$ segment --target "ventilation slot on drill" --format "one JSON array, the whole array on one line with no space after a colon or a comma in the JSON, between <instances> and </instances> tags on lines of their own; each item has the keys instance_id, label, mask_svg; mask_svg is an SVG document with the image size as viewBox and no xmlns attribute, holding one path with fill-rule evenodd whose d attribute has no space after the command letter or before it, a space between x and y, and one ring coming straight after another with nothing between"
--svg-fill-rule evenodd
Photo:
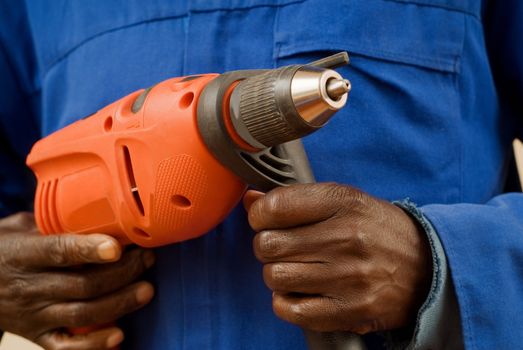
<instances>
[{"instance_id":1,"label":"ventilation slot on drill","mask_svg":"<svg viewBox=\"0 0 523 350\"><path fill-rule=\"evenodd\" d=\"M240 155L248 164L261 173L272 180L279 183L281 185L285 185L292 184L297 182L292 167L287 160L278 157L266 150L255 154L241 152Z\"/></svg>"},{"instance_id":2,"label":"ventilation slot on drill","mask_svg":"<svg viewBox=\"0 0 523 350\"><path fill-rule=\"evenodd\" d=\"M58 180L55 179L50 181L45 182L41 185L41 189L37 193L37 200L40 208L38 213L42 227L42 231L47 234L65 232L59 221L56 204L56 200L58 184Z\"/></svg>"},{"instance_id":3,"label":"ventilation slot on drill","mask_svg":"<svg viewBox=\"0 0 523 350\"><path fill-rule=\"evenodd\" d=\"M260 160L269 165L275 168L285 172L292 172L292 167L288 165L284 164L282 164L283 159L279 159L274 157L271 157L265 154L263 154L259 156Z\"/></svg>"},{"instance_id":4,"label":"ventilation slot on drill","mask_svg":"<svg viewBox=\"0 0 523 350\"><path fill-rule=\"evenodd\" d=\"M131 193L137 208L142 216L144 215L144 207L139 193L134 174L133 167L129 150L127 146L123 146L123 150L125 166L126 171L129 182L130 188Z\"/></svg>"}]
</instances>

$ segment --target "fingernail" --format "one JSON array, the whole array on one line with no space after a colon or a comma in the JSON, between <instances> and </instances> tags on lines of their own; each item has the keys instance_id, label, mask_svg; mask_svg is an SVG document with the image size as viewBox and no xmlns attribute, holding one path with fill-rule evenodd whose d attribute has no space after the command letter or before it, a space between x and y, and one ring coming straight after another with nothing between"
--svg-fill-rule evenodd
<instances>
[{"instance_id":1,"label":"fingernail","mask_svg":"<svg viewBox=\"0 0 523 350\"><path fill-rule=\"evenodd\" d=\"M150 301L154 295L154 291L153 287L149 284L144 284L139 287L138 288L136 292L136 299L139 304L144 304Z\"/></svg>"},{"instance_id":2,"label":"fingernail","mask_svg":"<svg viewBox=\"0 0 523 350\"><path fill-rule=\"evenodd\" d=\"M246 210L249 211L253 203L258 199L266 195L262 192L254 190L248 190L245 194L243 198L243 203Z\"/></svg>"},{"instance_id":3,"label":"fingernail","mask_svg":"<svg viewBox=\"0 0 523 350\"><path fill-rule=\"evenodd\" d=\"M149 268L153 265L154 265L156 258L155 259L155 254L150 250L146 250L145 252L144 250L142 257L144 264L147 268Z\"/></svg>"},{"instance_id":4,"label":"fingernail","mask_svg":"<svg viewBox=\"0 0 523 350\"><path fill-rule=\"evenodd\" d=\"M117 330L119 331L116 331L108 337L106 343L106 347L109 349L111 349L115 347L121 343L124 339L124 335L122 331L121 330Z\"/></svg>"},{"instance_id":5,"label":"fingernail","mask_svg":"<svg viewBox=\"0 0 523 350\"><path fill-rule=\"evenodd\" d=\"M116 245L111 241L105 241L105 242L98 245L97 248L97 252L100 259L105 260L113 260L117 258L118 254L118 250Z\"/></svg>"}]
</instances>

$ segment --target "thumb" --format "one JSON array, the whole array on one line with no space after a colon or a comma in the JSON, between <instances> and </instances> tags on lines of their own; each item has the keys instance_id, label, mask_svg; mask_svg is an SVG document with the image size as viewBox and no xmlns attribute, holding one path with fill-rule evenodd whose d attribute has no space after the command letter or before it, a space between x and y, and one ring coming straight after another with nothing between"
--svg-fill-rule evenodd
<instances>
[{"instance_id":1,"label":"thumb","mask_svg":"<svg viewBox=\"0 0 523 350\"><path fill-rule=\"evenodd\" d=\"M253 203L265 195L265 193L259 191L253 190L248 190L245 194L243 198L243 204L248 213Z\"/></svg>"}]
</instances>

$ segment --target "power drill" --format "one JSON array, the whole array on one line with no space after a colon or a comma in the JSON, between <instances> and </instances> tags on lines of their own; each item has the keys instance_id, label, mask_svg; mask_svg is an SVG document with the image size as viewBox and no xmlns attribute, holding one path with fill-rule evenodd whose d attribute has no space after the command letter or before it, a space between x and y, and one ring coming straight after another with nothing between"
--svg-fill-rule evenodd
<instances>
[{"instance_id":1,"label":"power drill","mask_svg":"<svg viewBox=\"0 0 523 350\"><path fill-rule=\"evenodd\" d=\"M137 91L50 135L34 144L26 162L34 172L38 181L35 198L35 219L42 234L103 232L115 237L124 244L134 243L144 247L155 247L191 239L204 234L223 221L237 204L248 186L266 192L278 186L315 182L300 138L320 129L337 111L345 106L351 86L349 81L332 69L348 64L349 60L345 51L305 65L291 65L275 69L233 71L222 74L206 74L172 78L144 90ZM339 337L309 334L309 347L338 349Z\"/></svg>"}]
</instances>

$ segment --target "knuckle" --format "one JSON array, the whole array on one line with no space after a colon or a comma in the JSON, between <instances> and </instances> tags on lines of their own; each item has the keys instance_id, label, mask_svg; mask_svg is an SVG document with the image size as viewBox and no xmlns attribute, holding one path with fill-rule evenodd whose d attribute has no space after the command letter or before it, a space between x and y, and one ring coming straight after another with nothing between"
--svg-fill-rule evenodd
<instances>
[{"instance_id":1,"label":"knuckle","mask_svg":"<svg viewBox=\"0 0 523 350\"><path fill-rule=\"evenodd\" d=\"M100 284L98 283L98 279L94 278L87 272L84 276L78 277L77 282L76 280L75 286L76 294L81 298L89 298L93 296L98 292L100 288Z\"/></svg>"},{"instance_id":2,"label":"knuckle","mask_svg":"<svg viewBox=\"0 0 523 350\"><path fill-rule=\"evenodd\" d=\"M27 264L27 259L32 253L27 251L25 242L23 239L15 238L5 243L0 256L0 264L8 268L11 272L20 270L25 268Z\"/></svg>"},{"instance_id":3,"label":"knuckle","mask_svg":"<svg viewBox=\"0 0 523 350\"><path fill-rule=\"evenodd\" d=\"M264 267L264 280L266 284L270 289L275 290L280 290L285 283L289 279L289 275L286 269L279 264L271 264Z\"/></svg>"},{"instance_id":4,"label":"knuckle","mask_svg":"<svg viewBox=\"0 0 523 350\"><path fill-rule=\"evenodd\" d=\"M47 243L47 250L48 258L55 264L60 265L64 265L68 261L67 257L71 255L71 244L68 239L62 236L56 236L46 237Z\"/></svg>"},{"instance_id":5,"label":"knuckle","mask_svg":"<svg viewBox=\"0 0 523 350\"><path fill-rule=\"evenodd\" d=\"M34 225L34 216L32 213L26 212L20 212L16 214L15 215L15 222L22 226L23 227L27 228L31 227L31 229Z\"/></svg>"},{"instance_id":6,"label":"knuckle","mask_svg":"<svg viewBox=\"0 0 523 350\"><path fill-rule=\"evenodd\" d=\"M368 249L372 237L371 236L367 231L361 227L357 227L353 232L351 239L351 245L354 247L355 251L359 252L361 256L361 254L366 255L367 252L368 254Z\"/></svg>"},{"instance_id":7,"label":"knuckle","mask_svg":"<svg viewBox=\"0 0 523 350\"><path fill-rule=\"evenodd\" d=\"M347 186L340 185L337 183L333 182L329 182L321 185L322 186L321 190L331 199L337 201L344 201L347 197L349 194L349 190Z\"/></svg>"},{"instance_id":8,"label":"knuckle","mask_svg":"<svg viewBox=\"0 0 523 350\"><path fill-rule=\"evenodd\" d=\"M87 312L86 308L83 303L71 303L67 308L64 313L64 317L67 317L68 323L74 325L72 326L78 327L85 326L91 324L88 322L89 316Z\"/></svg>"},{"instance_id":9,"label":"knuckle","mask_svg":"<svg viewBox=\"0 0 523 350\"><path fill-rule=\"evenodd\" d=\"M309 328L313 326L309 313L307 309L303 303L299 303L295 304L291 304L290 309L289 307L290 322L301 326L305 328Z\"/></svg>"},{"instance_id":10,"label":"knuckle","mask_svg":"<svg viewBox=\"0 0 523 350\"><path fill-rule=\"evenodd\" d=\"M279 188L273 190L267 194L262 202L262 209L270 221L270 219L277 220L280 218L282 212L287 206L287 197L285 194L285 189Z\"/></svg>"},{"instance_id":11,"label":"knuckle","mask_svg":"<svg viewBox=\"0 0 523 350\"><path fill-rule=\"evenodd\" d=\"M272 259L277 257L281 254L282 248L281 240L276 236L278 235L271 231L262 231L256 235L255 242L255 250L256 254L259 259L264 260Z\"/></svg>"},{"instance_id":12,"label":"knuckle","mask_svg":"<svg viewBox=\"0 0 523 350\"><path fill-rule=\"evenodd\" d=\"M365 263L361 264L359 264L355 270L354 275L356 276L354 276L358 282L357 284L362 291L368 291L372 286L374 278L373 268L369 264Z\"/></svg>"},{"instance_id":13,"label":"knuckle","mask_svg":"<svg viewBox=\"0 0 523 350\"><path fill-rule=\"evenodd\" d=\"M363 192L359 190L353 188L348 191L351 194L345 198L349 201L349 206L354 210L360 207L360 211L366 211L367 205L368 196Z\"/></svg>"},{"instance_id":14,"label":"knuckle","mask_svg":"<svg viewBox=\"0 0 523 350\"><path fill-rule=\"evenodd\" d=\"M8 231L26 231L35 229L34 217L32 213L26 212L19 212L12 215L6 217L0 220L0 229L4 229Z\"/></svg>"},{"instance_id":15,"label":"knuckle","mask_svg":"<svg viewBox=\"0 0 523 350\"><path fill-rule=\"evenodd\" d=\"M8 293L7 293L10 300L22 301L26 299L25 298L27 291L31 288L29 283L25 280L21 278L15 278L8 284L7 289Z\"/></svg>"},{"instance_id":16,"label":"knuckle","mask_svg":"<svg viewBox=\"0 0 523 350\"><path fill-rule=\"evenodd\" d=\"M281 285L287 282L291 279L291 274L288 268L285 267L280 264L273 264L270 269L271 279L272 277L273 282L279 285Z\"/></svg>"},{"instance_id":17,"label":"knuckle","mask_svg":"<svg viewBox=\"0 0 523 350\"><path fill-rule=\"evenodd\" d=\"M289 209L292 208L292 200L295 190L283 187L273 189L262 198L256 201L249 212L249 222L255 231L260 231L264 229L278 227L287 217Z\"/></svg>"},{"instance_id":18,"label":"knuckle","mask_svg":"<svg viewBox=\"0 0 523 350\"><path fill-rule=\"evenodd\" d=\"M373 293L365 293L365 296L362 297L360 303L359 308L361 312L362 315L367 315L367 317L370 317L375 316L378 310L377 296Z\"/></svg>"}]
</instances>

